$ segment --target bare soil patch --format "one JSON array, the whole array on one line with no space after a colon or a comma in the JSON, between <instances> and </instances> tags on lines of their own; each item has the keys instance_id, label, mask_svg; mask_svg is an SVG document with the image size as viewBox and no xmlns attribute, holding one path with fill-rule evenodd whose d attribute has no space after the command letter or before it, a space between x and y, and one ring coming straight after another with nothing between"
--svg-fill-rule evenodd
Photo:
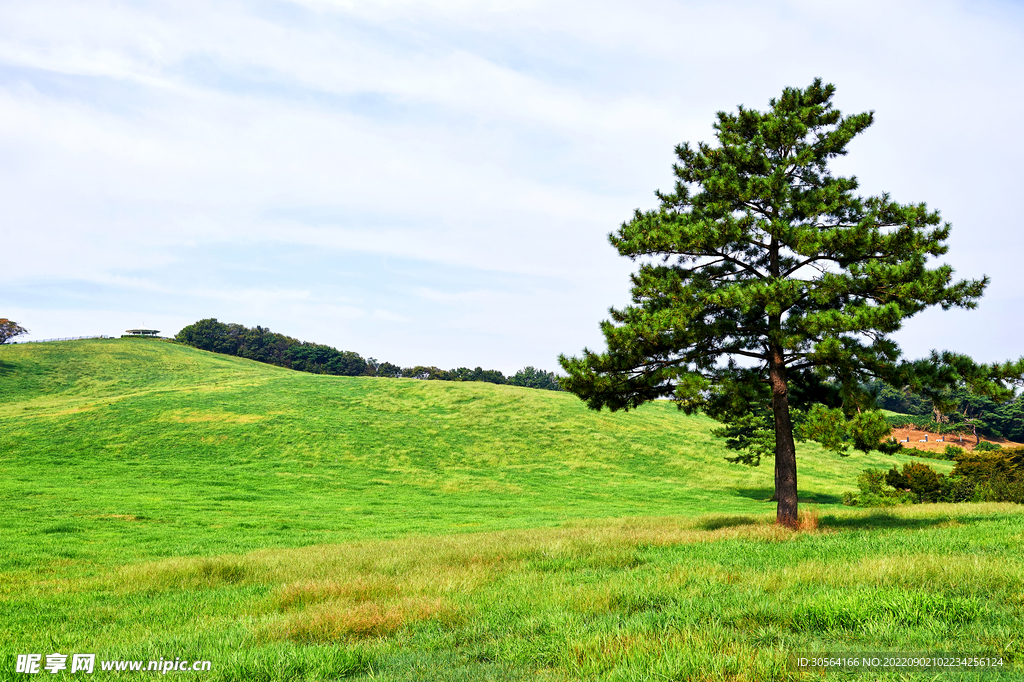
<instances>
[{"instance_id":1,"label":"bare soil patch","mask_svg":"<svg viewBox=\"0 0 1024 682\"><path fill-rule=\"evenodd\" d=\"M904 446L930 452L942 452L949 445L955 445L971 452L976 447L976 438L971 434L961 436L948 434L944 435L914 428L894 428L890 436L902 442ZM995 443L1005 447L1014 447L1022 444L1003 439L994 439L982 437L980 441Z\"/></svg>"}]
</instances>

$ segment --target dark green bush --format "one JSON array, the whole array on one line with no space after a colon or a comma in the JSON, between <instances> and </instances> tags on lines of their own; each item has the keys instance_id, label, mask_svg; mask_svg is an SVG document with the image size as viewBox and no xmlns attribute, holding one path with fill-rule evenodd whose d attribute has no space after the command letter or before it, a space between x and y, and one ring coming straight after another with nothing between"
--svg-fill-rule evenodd
<instances>
[{"instance_id":1,"label":"dark green bush","mask_svg":"<svg viewBox=\"0 0 1024 682\"><path fill-rule=\"evenodd\" d=\"M894 466L885 474L885 482L890 486L896 489L912 493L916 502L935 502L941 498L944 477L926 465L918 462L905 464L901 472Z\"/></svg>"},{"instance_id":2,"label":"dark green bush","mask_svg":"<svg viewBox=\"0 0 1024 682\"><path fill-rule=\"evenodd\" d=\"M918 462L904 465L902 475L909 489L920 502L934 502L939 501L942 491L942 480L946 477L939 474L928 466Z\"/></svg>"},{"instance_id":3,"label":"dark green bush","mask_svg":"<svg viewBox=\"0 0 1024 682\"><path fill-rule=\"evenodd\" d=\"M957 462L949 476L943 476L921 462L906 463L901 470L894 466L888 471L870 469L864 470L857 480L861 494L846 493L843 497L844 504L862 506L889 506L910 501L921 503L945 501L950 502L988 501L1024 503L1024 447L1002 449L995 451L966 453L960 448L951 445L946 447L946 454Z\"/></svg>"},{"instance_id":4,"label":"dark green bush","mask_svg":"<svg viewBox=\"0 0 1024 682\"><path fill-rule=\"evenodd\" d=\"M880 494L889 489L887 486L888 482L885 470L879 469L867 469L862 472L858 478L858 487L863 494Z\"/></svg>"},{"instance_id":5,"label":"dark green bush","mask_svg":"<svg viewBox=\"0 0 1024 682\"><path fill-rule=\"evenodd\" d=\"M1024 480L998 479L989 484L988 492L992 501L1007 502L1011 502L1019 504L1024 504Z\"/></svg>"},{"instance_id":6,"label":"dark green bush","mask_svg":"<svg viewBox=\"0 0 1024 682\"><path fill-rule=\"evenodd\" d=\"M945 448L943 454L945 459L950 460L955 460L959 457L966 454L966 451L961 447L949 444Z\"/></svg>"},{"instance_id":7,"label":"dark green bush","mask_svg":"<svg viewBox=\"0 0 1024 682\"><path fill-rule=\"evenodd\" d=\"M901 453L907 455L922 458L945 461L951 459L944 452L920 450L920 449L905 446Z\"/></svg>"},{"instance_id":8,"label":"dark green bush","mask_svg":"<svg viewBox=\"0 0 1024 682\"><path fill-rule=\"evenodd\" d=\"M943 476L941 479L941 501L952 502L962 502L981 501L981 495L975 482L965 478L949 476Z\"/></svg>"},{"instance_id":9,"label":"dark green bush","mask_svg":"<svg viewBox=\"0 0 1024 682\"><path fill-rule=\"evenodd\" d=\"M891 438L877 445L877 449L884 454L891 455L899 453L904 449L904 446L894 438Z\"/></svg>"},{"instance_id":10,"label":"dark green bush","mask_svg":"<svg viewBox=\"0 0 1024 682\"><path fill-rule=\"evenodd\" d=\"M986 501L1006 501L1024 504L1024 447L1017 447L985 452L977 449L972 453L963 455L957 459L957 464L950 477L958 477L972 482L977 488L976 498Z\"/></svg>"},{"instance_id":11,"label":"dark green bush","mask_svg":"<svg viewBox=\"0 0 1024 682\"><path fill-rule=\"evenodd\" d=\"M885 507L911 503L915 501L910 493L895 489L887 484L887 472L882 469L867 469L862 472L858 478L859 496L849 492L843 494L843 504L850 506L873 507Z\"/></svg>"}]
</instances>

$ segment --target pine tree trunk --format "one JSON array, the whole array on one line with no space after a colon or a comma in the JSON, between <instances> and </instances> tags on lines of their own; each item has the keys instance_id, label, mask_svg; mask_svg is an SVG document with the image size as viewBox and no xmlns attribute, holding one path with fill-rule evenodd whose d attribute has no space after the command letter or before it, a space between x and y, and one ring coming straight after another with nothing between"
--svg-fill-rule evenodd
<instances>
[{"instance_id":1,"label":"pine tree trunk","mask_svg":"<svg viewBox=\"0 0 1024 682\"><path fill-rule=\"evenodd\" d=\"M777 523L795 528L798 524L797 478L795 448L792 424L788 401L788 387L785 369L782 363L782 350L770 353L769 364L769 380L772 390L772 402L775 430L775 488L777 503Z\"/></svg>"}]
</instances>

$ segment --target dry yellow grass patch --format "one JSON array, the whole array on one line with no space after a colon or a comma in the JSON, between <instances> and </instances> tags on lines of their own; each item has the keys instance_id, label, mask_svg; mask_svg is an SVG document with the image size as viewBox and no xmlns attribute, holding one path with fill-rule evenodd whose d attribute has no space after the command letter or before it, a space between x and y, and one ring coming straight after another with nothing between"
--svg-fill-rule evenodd
<instances>
[{"instance_id":1,"label":"dry yellow grass patch","mask_svg":"<svg viewBox=\"0 0 1024 682\"><path fill-rule=\"evenodd\" d=\"M820 522L817 509L813 507L800 511L798 521L797 530L808 532L812 532L818 530Z\"/></svg>"},{"instance_id":2,"label":"dry yellow grass patch","mask_svg":"<svg viewBox=\"0 0 1024 682\"><path fill-rule=\"evenodd\" d=\"M265 419L266 415L241 414L219 411L176 410L163 414L159 420L175 423L212 423L245 424L254 423Z\"/></svg>"},{"instance_id":3,"label":"dry yellow grass patch","mask_svg":"<svg viewBox=\"0 0 1024 682\"><path fill-rule=\"evenodd\" d=\"M94 518L108 518L121 520L129 522L136 522L147 521L148 519L129 514L106 514L97 516Z\"/></svg>"},{"instance_id":4,"label":"dry yellow grass patch","mask_svg":"<svg viewBox=\"0 0 1024 682\"><path fill-rule=\"evenodd\" d=\"M751 682L778 678L772 672L776 654L770 650L725 640L712 634L682 630L655 637L646 634L622 632L603 634L573 645L567 657L566 666L582 677L600 677L620 666L637 665L646 673L649 679L726 680L732 682ZM709 656L719 660L718 669L702 670L699 661Z\"/></svg>"},{"instance_id":5,"label":"dry yellow grass patch","mask_svg":"<svg viewBox=\"0 0 1024 682\"><path fill-rule=\"evenodd\" d=\"M107 406L113 402L119 400L120 396L98 400L94 397L78 399L58 398L44 398L10 404L0 407L0 418L36 418L43 417L48 418L88 412Z\"/></svg>"},{"instance_id":6,"label":"dry yellow grass patch","mask_svg":"<svg viewBox=\"0 0 1024 682\"><path fill-rule=\"evenodd\" d=\"M280 588L274 597L275 604L282 611L301 606L306 606L328 601L364 602L379 599L393 598L400 595L401 589L395 577L376 575L359 575L348 581L326 580L311 580L292 583Z\"/></svg>"},{"instance_id":7,"label":"dry yellow grass patch","mask_svg":"<svg viewBox=\"0 0 1024 682\"><path fill-rule=\"evenodd\" d=\"M522 486L486 479L459 478L443 482L438 487L439 491L449 494L453 494L477 492L482 492L508 494L517 494L523 492Z\"/></svg>"},{"instance_id":8,"label":"dry yellow grass patch","mask_svg":"<svg viewBox=\"0 0 1024 682\"><path fill-rule=\"evenodd\" d=\"M350 580L306 581L286 585L278 590L272 600L279 610L285 613L283 618L271 620L264 633L271 639L287 639L303 642L325 642L354 637L370 637L390 634L410 623L431 619L440 619L450 623L459 618L459 610L448 597L434 595L402 593L422 591L424 586L408 586L386 576L357 576Z\"/></svg>"},{"instance_id":9,"label":"dry yellow grass patch","mask_svg":"<svg viewBox=\"0 0 1024 682\"><path fill-rule=\"evenodd\" d=\"M330 602L292 614L270 626L267 633L271 639L285 639L305 643L325 643L351 638L375 637L391 634L410 623L432 619L455 621L458 611L443 598L409 597L386 603L372 601L353 604L342 602Z\"/></svg>"}]
</instances>

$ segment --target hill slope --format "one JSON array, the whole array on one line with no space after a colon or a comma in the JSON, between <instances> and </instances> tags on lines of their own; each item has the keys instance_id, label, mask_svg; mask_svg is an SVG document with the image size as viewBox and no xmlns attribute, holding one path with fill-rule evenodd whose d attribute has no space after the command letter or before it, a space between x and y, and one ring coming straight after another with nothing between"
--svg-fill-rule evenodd
<instances>
[{"instance_id":1,"label":"hill slope","mask_svg":"<svg viewBox=\"0 0 1024 682\"><path fill-rule=\"evenodd\" d=\"M631 413L594 413L569 394L487 384L320 376L300 373L159 341L92 340L0 347L0 474L6 482L1 501L12 513L9 538L25 551L98 561L114 553L124 559L212 553L406 534L552 525L571 518L771 512L771 465L754 469L725 463L726 450L709 433L711 419L685 416L668 403L653 404ZM802 499L834 504L864 466L892 460L875 455L841 459L809 444L800 449Z\"/></svg>"}]
</instances>

